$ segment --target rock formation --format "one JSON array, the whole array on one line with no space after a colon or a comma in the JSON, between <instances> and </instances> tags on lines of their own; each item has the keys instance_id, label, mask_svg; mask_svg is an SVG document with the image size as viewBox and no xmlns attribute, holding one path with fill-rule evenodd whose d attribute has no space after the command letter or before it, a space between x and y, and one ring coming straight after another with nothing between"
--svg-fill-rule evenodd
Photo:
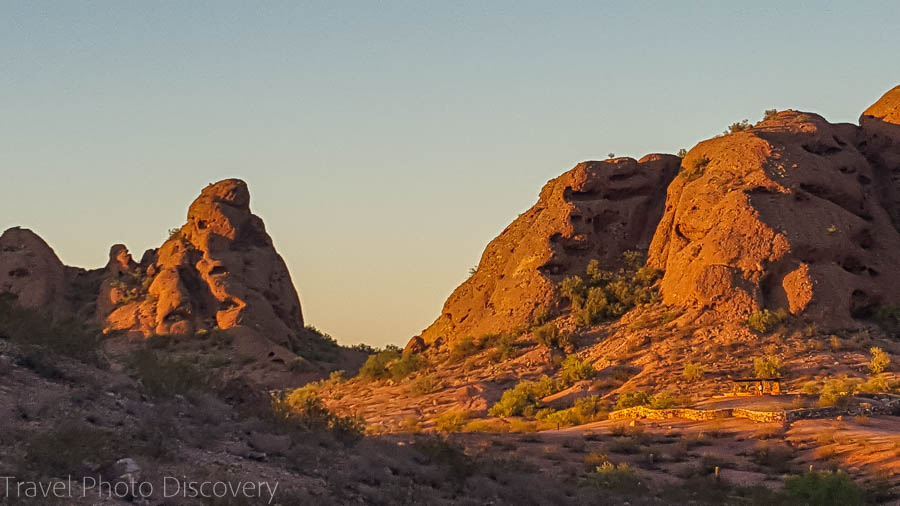
<instances>
[{"instance_id":1,"label":"rock formation","mask_svg":"<svg viewBox=\"0 0 900 506\"><path fill-rule=\"evenodd\" d=\"M306 333L300 303L286 266L274 247L261 219L250 211L247 185L242 180L228 179L206 187L189 207L186 224L179 229L157 250L146 252L140 263L134 262L124 245L112 246L98 304L98 315L108 329L136 333L146 336L157 334L189 335L203 330L243 328L256 333L289 350L295 350Z\"/></svg>"},{"instance_id":2,"label":"rock formation","mask_svg":"<svg viewBox=\"0 0 900 506\"><path fill-rule=\"evenodd\" d=\"M69 291L66 276L66 268L49 245L31 230L16 227L6 230L0 237L0 293L8 293L16 295L19 304L26 307L42 310L53 316L64 316L69 314L72 309L68 295Z\"/></svg>"},{"instance_id":3,"label":"rock formation","mask_svg":"<svg viewBox=\"0 0 900 506\"><path fill-rule=\"evenodd\" d=\"M582 274L590 260L598 259L603 267L616 268L624 251L647 248L663 210L665 189L678 170L680 159L674 156L653 154L636 161L630 158L584 162L546 184L541 191L538 202L514 221L496 238L489 243L474 274L454 291L445 304L441 316L422 333L421 339L429 346L440 338L446 342L457 338L506 331L530 321L536 310L550 307L555 303L556 283L567 275ZM420 344L414 337L413 342L420 348Z\"/></svg>"},{"instance_id":4,"label":"rock formation","mask_svg":"<svg viewBox=\"0 0 900 506\"><path fill-rule=\"evenodd\" d=\"M879 195L877 182L884 179L858 148L876 135L874 128L861 128L848 124L831 124L815 114L785 110L745 130L701 142L683 159L683 170L669 186L665 213L654 236L648 264L666 270L661 285L664 303L712 307L726 317L742 318L762 308L783 309L827 325L851 324L854 317L863 316L878 304L900 300L900 238Z\"/></svg>"}]
</instances>

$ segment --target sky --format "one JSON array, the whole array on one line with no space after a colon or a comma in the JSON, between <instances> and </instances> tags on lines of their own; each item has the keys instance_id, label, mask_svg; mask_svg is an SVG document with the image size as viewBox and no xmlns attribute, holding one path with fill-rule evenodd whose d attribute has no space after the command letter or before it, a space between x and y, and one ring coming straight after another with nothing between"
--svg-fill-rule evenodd
<instances>
[{"instance_id":1,"label":"sky","mask_svg":"<svg viewBox=\"0 0 900 506\"><path fill-rule=\"evenodd\" d=\"M341 344L403 344L438 317L444 300L477 263L486 244L535 201L542 185L581 161L687 149L742 119L758 120L768 108L815 111L834 122L856 122L862 111L900 81L895 2L736 2L324 1L320 2L156 1L0 1L0 229L21 225L40 233L66 264L95 269L106 264L110 245L124 242L136 257L162 243L169 229L184 224L188 205L207 183L238 176L250 184L252 210L263 218L299 292L306 321L333 335Z\"/></svg>"}]
</instances>

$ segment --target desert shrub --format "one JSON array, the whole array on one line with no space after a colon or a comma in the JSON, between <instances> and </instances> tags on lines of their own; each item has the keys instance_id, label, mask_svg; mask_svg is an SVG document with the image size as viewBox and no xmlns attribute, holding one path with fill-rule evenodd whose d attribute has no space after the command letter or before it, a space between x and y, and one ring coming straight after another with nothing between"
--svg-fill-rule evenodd
<instances>
[{"instance_id":1,"label":"desert shrub","mask_svg":"<svg viewBox=\"0 0 900 506\"><path fill-rule=\"evenodd\" d=\"M298 389L289 394L281 393L273 395L268 418L281 426L304 431L330 431L340 441L346 444L351 444L361 439L364 429L364 422L360 418L348 416L340 416L330 411L314 393L308 390Z\"/></svg>"},{"instance_id":2,"label":"desert shrub","mask_svg":"<svg viewBox=\"0 0 900 506\"><path fill-rule=\"evenodd\" d=\"M779 377L783 371L783 366L781 361L778 357L770 356L765 357L758 357L754 358L753 364L755 376L758 378L770 378Z\"/></svg>"},{"instance_id":3,"label":"desert shrub","mask_svg":"<svg viewBox=\"0 0 900 506\"><path fill-rule=\"evenodd\" d=\"M692 181L697 179L702 176L706 168L712 160L705 156L701 156L696 158L686 167L682 161L682 167L679 175L683 176L688 181Z\"/></svg>"},{"instance_id":4,"label":"desert shrub","mask_svg":"<svg viewBox=\"0 0 900 506\"><path fill-rule=\"evenodd\" d=\"M751 460L758 465L772 469L779 473L787 473L790 469L790 461L795 457L790 447L782 443L771 443L763 441L758 441L750 455Z\"/></svg>"},{"instance_id":5,"label":"desert shrub","mask_svg":"<svg viewBox=\"0 0 900 506\"><path fill-rule=\"evenodd\" d=\"M642 483L633 470L627 463L620 463L616 465L608 461L596 467L595 472L590 474L586 480L586 485L619 494L635 495L644 493L648 490L646 485Z\"/></svg>"},{"instance_id":6,"label":"desert shrub","mask_svg":"<svg viewBox=\"0 0 900 506\"><path fill-rule=\"evenodd\" d=\"M550 321L551 313L550 308L545 306L535 310L532 315L531 321L533 326L539 326L544 324Z\"/></svg>"},{"instance_id":7,"label":"desert shrub","mask_svg":"<svg viewBox=\"0 0 900 506\"><path fill-rule=\"evenodd\" d=\"M514 358L519 355L519 348L516 343L516 338L510 334L500 334L490 340L485 344L492 350L488 356L488 360L495 363ZM485 342L483 338L482 342Z\"/></svg>"},{"instance_id":8,"label":"desert shrub","mask_svg":"<svg viewBox=\"0 0 900 506\"><path fill-rule=\"evenodd\" d=\"M571 354L563 361L560 376L563 382L570 384L593 377L596 371L590 363L581 359L576 354Z\"/></svg>"},{"instance_id":9,"label":"desert shrub","mask_svg":"<svg viewBox=\"0 0 900 506\"><path fill-rule=\"evenodd\" d=\"M667 391L662 391L653 395L650 400L649 406L654 409L667 409L683 405L683 401Z\"/></svg>"},{"instance_id":10,"label":"desert shrub","mask_svg":"<svg viewBox=\"0 0 900 506\"><path fill-rule=\"evenodd\" d=\"M610 408L610 404L598 396L593 396L577 399L572 407L564 410L554 410L549 408L538 411L536 418L547 423L551 426L561 427L568 426L581 425L606 419Z\"/></svg>"},{"instance_id":11,"label":"desert shrub","mask_svg":"<svg viewBox=\"0 0 900 506\"><path fill-rule=\"evenodd\" d=\"M393 362L388 368L388 370L392 378L396 380L403 379L427 365L427 361L420 355L412 353L408 353L401 356L401 358Z\"/></svg>"},{"instance_id":12,"label":"desert shrub","mask_svg":"<svg viewBox=\"0 0 900 506\"><path fill-rule=\"evenodd\" d=\"M451 348L450 359L452 361L460 361L479 352L481 348L473 337L465 337L452 344Z\"/></svg>"},{"instance_id":13,"label":"desert shrub","mask_svg":"<svg viewBox=\"0 0 900 506\"><path fill-rule=\"evenodd\" d=\"M49 353L66 356L82 361L96 363L99 359L98 351L101 333L97 329L71 319L57 320L49 317L43 312L18 306L16 295L5 293L0 295L0 335L27 348L39 348Z\"/></svg>"},{"instance_id":14,"label":"desert shrub","mask_svg":"<svg viewBox=\"0 0 900 506\"><path fill-rule=\"evenodd\" d=\"M878 347L872 347L870 350L871 360L868 366L870 370L873 374L880 374L885 370L890 363L890 357L884 350Z\"/></svg>"},{"instance_id":15,"label":"desert shrub","mask_svg":"<svg viewBox=\"0 0 900 506\"><path fill-rule=\"evenodd\" d=\"M556 346L559 330L555 324L548 323L535 328L534 333L535 338L538 344L548 348L552 348Z\"/></svg>"},{"instance_id":16,"label":"desert shrub","mask_svg":"<svg viewBox=\"0 0 900 506\"><path fill-rule=\"evenodd\" d=\"M373 380L386 378L390 376L389 365L394 361L400 359L401 355L399 351L392 349L385 349L369 356L367 360L358 372L358 376L365 379Z\"/></svg>"},{"instance_id":17,"label":"desert shrub","mask_svg":"<svg viewBox=\"0 0 900 506\"><path fill-rule=\"evenodd\" d=\"M831 335L829 339L829 344L832 351L836 352L842 349L843 344L839 336L835 335Z\"/></svg>"},{"instance_id":18,"label":"desert shrub","mask_svg":"<svg viewBox=\"0 0 900 506\"><path fill-rule=\"evenodd\" d=\"M778 110L773 108L774 109L768 109L764 111L763 121L772 119L778 114Z\"/></svg>"},{"instance_id":19,"label":"desert shrub","mask_svg":"<svg viewBox=\"0 0 900 506\"><path fill-rule=\"evenodd\" d=\"M806 394L812 395L819 394L821 390L817 381L808 381L802 386L801 391Z\"/></svg>"},{"instance_id":20,"label":"desert shrub","mask_svg":"<svg viewBox=\"0 0 900 506\"><path fill-rule=\"evenodd\" d=\"M70 426L66 425L56 430L41 433L27 443L25 453L25 463L32 470L44 476L56 477L63 476L81 477L93 472L92 465L110 463L120 458L121 446L112 434L103 430L78 425Z\"/></svg>"},{"instance_id":21,"label":"desert shrub","mask_svg":"<svg viewBox=\"0 0 900 506\"><path fill-rule=\"evenodd\" d=\"M860 393L891 393L894 389L894 385L888 382L887 378L882 374L878 374L869 377L865 382L861 383L857 386L856 391Z\"/></svg>"},{"instance_id":22,"label":"desert shrub","mask_svg":"<svg viewBox=\"0 0 900 506\"><path fill-rule=\"evenodd\" d=\"M686 363L683 370L682 375L685 380L692 381L696 381L701 379L705 373L705 368L703 365L695 363Z\"/></svg>"},{"instance_id":23,"label":"desert shrub","mask_svg":"<svg viewBox=\"0 0 900 506\"><path fill-rule=\"evenodd\" d=\"M896 337L900 336L900 305L892 303L888 303L877 307L873 309L871 316L883 329Z\"/></svg>"},{"instance_id":24,"label":"desert shrub","mask_svg":"<svg viewBox=\"0 0 900 506\"><path fill-rule=\"evenodd\" d=\"M445 432L459 432L471 417L471 413L464 410L451 410L443 413L438 416L435 421L435 426L438 431Z\"/></svg>"},{"instance_id":25,"label":"desert shrub","mask_svg":"<svg viewBox=\"0 0 900 506\"><path fill-rule=\"evenodd\" d=\"M616 410L639 406L650 404L651 396L647 392L639 391L634 392L625 392L619 395L614 408Z\"/></svg>"},{"instance_id":26,"label":"desert shrub","mask_svg":"<svg viewBox=\"0 0 900 506\"><path fill-rule=\"evenodd\" d=\"M411 446L420 453L424 459L423 464L431 464L445 466L448 471L447 476L457 482L463 481L474 473L477 467L477 463L467 455L462 447L453 443L442 437L431 437L418 440Z\"/></svg>"},{"instance_id":27,"label":"desert shrub","mask_svg":"<svg viewBox=\"0 0 900 506\"><path fill-rule=\"evenodd\" d=\"M441 390L445 386L443 381L437 376L433 374L423 375L416 378L412 383L410 387L410 392L416 395L426 395Z\"/></svg>"},{"instance_id":28,"label":"desert shrub","mask_svg":"<svg viewBox=\"0 0 900 506\"><path fill-rule=\"evenodd\" d=\"M570 301L574 319L579 326L585 327L610 319L618 318L635 306L658 300L658 295L652 287L661 274L660 270L640 265L644 258L643 252L627 251L622 255L625 267L616 272L602 270L596 260L591 261L586 270L587 279L577 275L566 278L559 285L559 294Z\"/></svg>"},{"instance_id":29,"label":"desert shrub","mask_svg":"<svg viewBox=\"0 0 900 506\"><path fill-rule=\"evenodd\" d=\"M767 309L765 309L751 314L747 322L750 328L762 334L767 334L779 326L787 317L787 312L782 309L774 312Z\"/></svg>"},{"instance_id":30,"label":"desert shrub","mask_svg":"<svg viewBox=\"0 0 900 506\"><path fill-rule=\"evenodd\" d=\"M512 389L507 390L502 394L501 399L490 408L489 412L490 416L516 416L520 415L531 416L536 412L540 404L541 399L558 391L559 387L556 381L545 375L537 381L523 380Z\"/></svg>"},{"instance_id":31,"label":"desert shrub","mask_svg":"<svg viewBox=\"0 0 900 506\"><path fill-rule=\"evenodd\" d=\"M785 481L785 491L791 504L801 504L823 506L846 506L861 505L865 503L863 492L853 481L849 476L842 472L820 471L810 471L802 475L789 477Z\"/></svg>"},{"instance_id":32,"label":"desert shrub","mask_svg":"<svg viewBox=\"0 0 900 506\"><path fill-rule=\"evenodd\" d=\"M819 407L846 407L849 403L856 390L857 382L847 378L833 378L825 381L818 401Z\"/></svg>"},{"instance_id":33,"label":"desert shrub","mask_svg":"<svg viewBox=\"0 0 900 506\"><path fill-rule=\"evenodd\" d=\"M687 154L687 150L685 148L681 148L677 151L676 156L683 159Z\"/></svg>"},{"instance_id":34,"label":"desert shrub","mask_svg":"<svg viewBox=\"0 0 900 506\"><path fill-rule=\"evenodd\" d=\"M741 121L733 123L726 128L723 133L725 135L731 134L747 130L750 128L749 120L745 119Z\"/></svg>"},{"instance_id":35,"label":"desert shrub","mask_svg":"<svg viewBox=\"0 0 900 506\"><path fill-rule=\"evenodd\" d=\"M299 347L298 354L309 360L323 362L333 362L338 359L340 352L340 347L335 339L331 336L312 325L306 325L305 330L315 338L307 340Z\"/></svg>"},{"instance_id":36,"label":"desert shrub","mask_svg":"<svg viewBox=\"0 0 900 506\"><path fill-rule=\"evenodd\" d=\"M129 366L140 380L147 392L154 397L171 397L177 394L182 394L207 388L209 381L192 363L185 359L172 359L159 356L156 352L148 349L140 349L133 353L129 361Z\"/></svg>"}]
</instances>

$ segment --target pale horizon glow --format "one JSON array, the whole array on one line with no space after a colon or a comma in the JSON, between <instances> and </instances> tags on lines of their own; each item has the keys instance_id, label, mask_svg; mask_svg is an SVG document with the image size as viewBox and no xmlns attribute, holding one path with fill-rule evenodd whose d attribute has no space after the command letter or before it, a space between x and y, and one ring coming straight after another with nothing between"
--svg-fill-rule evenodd
<instances>
[{"instance_id":1,"label":"pale horizon glow","mask_svg":"<svg viewBox=\"0 0 900 506\"><path fill-rule=\"evenodd\" d=\"M892 50L900 41L890 2L693 2L686 6L668 2L264 2L0 2L0 143L0 228L26 226L44 237L65 264L94 269L105 265L110 245L123 242L135 257L163 243L168 229L184 224L187 207L206 184L233 176L248 181L252 210L262 218L290 270L307 320L345 344L403 344L438 317L444 300L477 263L486 244L535 201L542 185L581 161L687 149L745 117L755 123L768 108L814 111L833 122L856 122L861 112L899 81Z\"/></svg>"}]
</instances>

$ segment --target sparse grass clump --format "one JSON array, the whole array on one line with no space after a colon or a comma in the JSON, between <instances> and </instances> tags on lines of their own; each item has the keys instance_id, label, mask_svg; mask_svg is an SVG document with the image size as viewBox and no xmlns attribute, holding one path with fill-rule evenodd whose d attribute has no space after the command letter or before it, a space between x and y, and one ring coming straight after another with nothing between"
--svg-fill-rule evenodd
<instances>
[{"instance_id":1,"label":"sparse grass clump","mask_svg":"<svg viewBox=\"0 0 900 506\"><path fill-rule=\"evenodd\" d=\"M634 495L638 495L647 492L647 487L637 476L634 471L628 464L623 462L616 465L611 462L607 461L596 467L595 472L588 476L586 483L589 486L619 494Z\"/></svg>"},{"instance_id":2,"label":"sparse grass clump","mask_svg":"<svg viewBox=\"0 0 900 506\"><path fill-rule=\"evenodd\" d=\"M750 328L761 334L767 334L774 330L787 318L788 314L785 310L781 309L774 312L764 308L763 310L752 313L748 319L747 323Z\"/></svg>"},{"instance_id":3,"label":"sparse grass clump","mask_svg":"<svg viewBox=\"0 0 900 506\"><path fill-rule=\"evenodd\" d=\"M586 270L586 277L574 276L564 279L559 286L559 294L570 301L574 318L579 326L586 327L610 319L618 318L637 305L651 302L658 299L658 295L651 287L660 276L662 271L642 265L644 253L629 251L623 254L623 259L626 266L617 272L601 270L598 261L592 260Z\"/></svg>"},{"instance_id":4,"label":"sparse grass clump","mask_svg":"<svg viewBox=\"0 0 900 506\"><path fill-rule=\"evenodd\" d=\"M820 471L811 471L798 476L789 477L785 481L785 492L791 504L801 504L823 506L846 506L861 505L865 503L863 491L849 476L842 472Z\"/></svg>"},{"instance_id":5,"label":"sparse grass clump","mask_svg":"<svg viewBox=\"0 0 900 506\"><path fill-rule=\"evenodd\" d=\"M779 377L783 372L783 365L781 361L778 357L770 356L765 357L758 357L754 359L753 364L755 376L758 378L772 378Z\"/></svg>"},{"instance_id":6,"label":"sparse grass clump","mask_svg":"<svg viewBox=\"0 0 900 506\"><path fill-rule=\"evenodd\" d=\"M633 407L647 405L650 403L651 396L647 392L639 391L633 392L625 392L620 394L615 405L614 409L618 410Z\"/></svg>"},{"instance_id":7,"label":"sparse grass clump","mask_svg":"<svg viewBox=\"0 0 900 506\"><path fill-rule=\"evenodd\" d=\"M692 181L701 177L704 173L706 168L712 160L705 156L701 156L695 159L688 165L686 167L682 161L682 168L679 174L684 177L688 181Z\"/></svg>"},{"instance_id":8,"label":"sparse grass clump","mask_svg":"<svg viewBox=\"0 0 900 506\"><path fill-rule=\"evenodd\" d=\"M868 366L870 370L873 374L880 374L885 370L890 363L890 356L882 349L878 347L872 347L870 350L871 360Z\"/></svg>"},{"instance_id":9,"label":"sparse grass clump","mask_svg":"<svg viewBox=\"0 0 900 506\"><path fill-rule=\"evenodd\" d=\"M685 380L690 381L697 381L701 379L705 373L705 368L702 364L692 363L686 363L683 370L682 375Z\"/></svg>"},{"instance_id":10,"label":"sparse grass clump","mask_svg":"<svg viewBox=\"0 0 900 506\"><path fill-rule=\"evenodd\" d=\"M471 417L471 413L464 410L451 410L443 413L438 416L435 421L435 426L438 431L443 432L457 432L461 431L466 423Z\"/></svg>"}]
</instances>

